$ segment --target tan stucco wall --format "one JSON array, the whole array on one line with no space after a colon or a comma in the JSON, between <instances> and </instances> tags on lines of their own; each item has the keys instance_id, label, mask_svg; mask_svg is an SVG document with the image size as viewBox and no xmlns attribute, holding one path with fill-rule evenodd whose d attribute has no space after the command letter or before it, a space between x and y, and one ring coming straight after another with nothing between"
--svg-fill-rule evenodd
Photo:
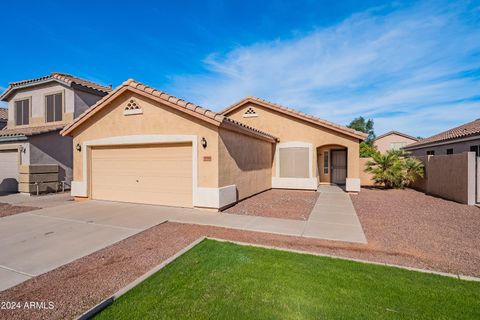
<instances>
[{"instance_id":1,"label":"tan stucco wall","mask_svg":"<svg viewBox=\"0 0 480 320\"><path fill-rule=\"evenodd\" d=\"M110 137L134 135L160 134L165 135L197 135L198 139L198 187L218 187L218 130L215 126L155 101L133 93L127 92L118 97L90 118L80 127L73 132L74 137L73 142L73 147L86 141ZM83 154L86 150L79 152L74 150L74 181L82 181ZM126 104L132 97L143 110L143 114L125 116L123 112ZM202 137L206 138L208 145L206 149L202 148L200 141ZM211 157L211 161L203 161L204 157Z\"/></svg>"},{"instance_id":2,"label":"tan stucco wall","mask_svg":"<svg viewBox=\"0 0 480 320\"><path fill-rule=\"evenodd\" d=\"M348 159L347 178L359 178L359 140L355 138L343 134L278 112L265 108L254 103L249 103L227 114L227 116L238 121L267 132L277 137L281 143L296 141L311 143L314 149L313 152L312 171L314 177L318 177L317 152L316 148L323 146L330 145L342 146L348 148ZM254 108L259 117L243 117L244 113L250 107ZM272 173L275 176L275 164Z\"/></svg>"},{"instance_id":3,"label":"tan stucco wall","mask_svg":"<svg viewBox=\"0 0 480 320\"><path fill-rule=\"evenodd\" d=\"M374 141L374 144L377 148L380 153L384 153L390 150L390 144L393 143L403 142L407 143L407 146L412 143L417 141L400 135L392 133L384 137L378 139Z\"/></svg>"},{"instance_id":4,"label":"tan stucco wall","mask_svg":"<svg viewBox=\"0 0 480 320\"><path fill-rule=\"evenodd\" d=\"M361 158L359 159L360 163L360 180L361 186L374 186L375 184L372 178L373 176L373 174L366 172L365 173L366 165L367 163L373 159L371 158Z\"/></svg>"},{"instance_id":5,"label":"tan stucco wall","mask_svg":"<svg viewBox=\"0 0 480 320\"><path fill-rule=\"evenodd\" d=\"M237 186L238 200L240 200L260 192L271 188L272 182L272 168L274 144L263 140L256 139L252 137L221 129L219 133L219 187L222 187L234 184Z\"/></svg>"},{"instance_id":6,"label":"tan stucco wall","mask_svg":"<svg viewBox=\"0 0 480 320\"><path fill-rule=\"evenodd\" d=\"M448 155L417 157L425 164L425 177L414 184L413 188L429 194L466 204L474 204L475 194L475 156L473 152L465 152L460 154Z\"/></svg>"}]
</instances>

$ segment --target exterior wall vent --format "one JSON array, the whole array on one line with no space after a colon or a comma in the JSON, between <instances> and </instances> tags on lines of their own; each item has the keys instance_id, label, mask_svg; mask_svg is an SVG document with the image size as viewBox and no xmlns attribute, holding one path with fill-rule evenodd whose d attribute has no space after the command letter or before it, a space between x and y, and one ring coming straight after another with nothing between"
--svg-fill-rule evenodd
<instances>
[{"instance_id":1,"label":"exterior wall vent","mask_svg":"<svg viewBox=\"0 0 480 320\"><path fill-rule=\"evenodd\" d=\"M254 109L250 107L249 107L246 112L245 112L243 116L244 118L253 117L258 117L258 115Z\"/></svg>"},{"instance_id":2,"label":"exterior wall vent","mask_svg":"<svg viewBox=\"0 0 480 320\"><path fill-rule=\"evenodd\" d=\"M126 106L124 110L124 115L128 115L143 114L143 109L137 104L135 100L131 99L130 99Z\"/></svg>"}]
</instances>

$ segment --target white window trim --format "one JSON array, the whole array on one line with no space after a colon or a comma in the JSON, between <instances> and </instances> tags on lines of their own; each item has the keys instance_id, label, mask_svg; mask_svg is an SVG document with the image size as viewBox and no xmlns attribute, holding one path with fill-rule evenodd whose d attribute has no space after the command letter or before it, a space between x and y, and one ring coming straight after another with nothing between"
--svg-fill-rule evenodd
<instances>
[{"instance_id":1,"label":"white window trim","mask_svg":"<svg viewBox=\"0 0 480 320\"><path fill-rule=\"evenodd\" d=\"M330 160L331 162L330 152L329 150L325 150L324 152L323 150L322 173L325 176L329 176L330 174ZM327 167L325 167L325 156L326 154L328 158L327 161ZM327 173L325 173L325 168L327 168Z\"/></svg>"},{"instance_id":2,"label":"white window trim","mask_svg":"<svg viewBox=\"0 0 480 320\"><path fill-rule=\"evenodd\" d=\"M276 170L275 175L276 177L280 177L280 149L295 148L308 148L309 152L309 177L307 178L312 178L313 174L313 168L312 170L313 164L313 145L310 143L303 142L297 141L292 141L294 142L289 142L277 144L276 147L276 154L275 158Z\"/></svg>"},{"instance_id":3,"label":"white window trim","mask_svg":"<svg viewBox=\"0 0 480 320\"><path fill-rule=\"evenodd\" d=\"M299 189L316 190L318 186L318 182L316 177L313 177L313 145L310 143L299 141L292 141L290 142L280 143L276 145L275 160L275 175L272 179L272 188L284 188ZM280 177L280 149L285 148L297 148L295 147L304 148L308 148L309 152L309 178L292 178Z\"/></svg>"},{"instance_id":4,"label":"white window trim","mask_svg":"<svg viewBox=\"0 0 480 320\"><path fill-rule=\"evenodd\" d=\"M219 209L237 201L236 196L236 185L225 186L218 188L204 188L198 186L198 136L194 135L131 135L127 136L119 136L99 139L86 141L82 143L82 181L72 181L72 185L71 190L72 196L87 197L91 194L89 189L90 183L89 153L92 147L101 146L117 146L166 143L171 143L188 142L192 143L192 206L197 207L202 207Z\"/></svg>"}]
</instances>

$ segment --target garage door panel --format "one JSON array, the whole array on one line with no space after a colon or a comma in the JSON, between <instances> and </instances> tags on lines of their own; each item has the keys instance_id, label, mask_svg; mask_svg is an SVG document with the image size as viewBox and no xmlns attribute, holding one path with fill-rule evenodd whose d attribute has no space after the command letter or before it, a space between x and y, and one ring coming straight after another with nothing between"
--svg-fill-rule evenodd
<instances>
[{"instance_id":1,"label":"garage door panel","mask_svg":"<svg viewBox=\"0 0 480 320\"><path fill-rule=\"evenodd\" d=\"M11 192L18 192L18 150L9 150L7 151L0 151L0 193Z\"/></svg>"},{"instance_id":2,"label":"garage door panel","mask_svg":"<svg viewBox=\"0 0 480 320\"><path fill-rule=\"evenodd\" d=\"M97 148L92 150L91 157L91 194L93 199L118 201L192 207L192 173L191 144L163 144L165 145Z\"/></svg>"}]
</instances>

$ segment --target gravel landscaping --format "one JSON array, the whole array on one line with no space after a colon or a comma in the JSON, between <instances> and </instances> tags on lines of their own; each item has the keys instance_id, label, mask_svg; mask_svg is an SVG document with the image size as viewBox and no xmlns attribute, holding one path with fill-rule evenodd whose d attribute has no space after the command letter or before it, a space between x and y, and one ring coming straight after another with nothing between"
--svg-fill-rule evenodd
<instances>
[{"instance_id":1,"label":"gravel landscaping","mask_svg":"<svg viewBox=\"0 0 480 320\"><path fill-rule=\"evenodd\" d=\"M271 189L244 200L229 208L224 211L226 213L269 217L300 220L307 220L318 198L319 193L314 191L293 190Z\"/></svg>"},{"instance_id":2,"label":"gravel landscaping","mask_svg":"<svg viewBox=\"0 0 480 320\"><path fill-rule=\"evenodd\" d=\"M433 270L480 277L480 209L428 196L412 190L387 190L363 189L360 194L351 196L369 242L367 245L303 238L205 226L174 223L164 223L83 258L25 282L17 286L0 293L0 301L52 301L56 307L51 310L17 310L0 312L0 319L60 319L71 318L80 314L117 291L195 240L202 236L287 248Z\"/></svg>"},{"instance_id":3,"label":"gravel landscaping","mask_svg":"<svg viewBox=\"0 0 480 320\"><path fill-rule=\"evenodd\" d=\"M40 208L35 207L25 206L18 206L12 205L5 203L0 203L0 218L12 215L19 213L26 212L39 209Z\"/></svg>"},{"instance_id":4,"label":"gravel landscaping","mask_svg":"<svg viewBox=\"0 0 480 320\"><path fill-rule=\"evenodd\" d=\"M402 190L384 190L372 188L368 189L364 188L358 195L351 196L353 202L368 240L368 245L371 249L411 256L426 267L449 272L456 272L480 276L480 208L473 206L469 206L426 195L420 192L410 189Z\"/></svg>"}]
</instances>

